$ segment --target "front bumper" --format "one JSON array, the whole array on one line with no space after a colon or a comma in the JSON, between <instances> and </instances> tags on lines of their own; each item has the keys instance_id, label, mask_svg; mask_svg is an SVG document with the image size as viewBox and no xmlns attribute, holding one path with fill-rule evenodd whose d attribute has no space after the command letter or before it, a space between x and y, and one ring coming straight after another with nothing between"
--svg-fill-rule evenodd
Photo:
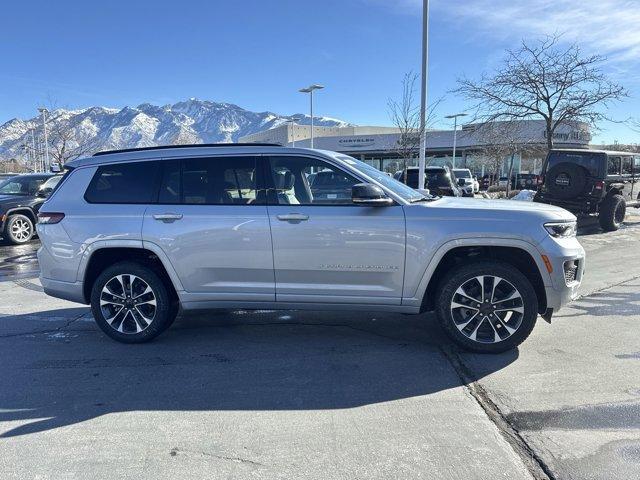
<instances>
[{"instance_id":1,"label":"front bumper","mask_svg":"<svg viewBox=\"0 0 640 480\"><path fill-rule=\"evenodd\" d=\"M551 309L555 312L578 297L579 288L585 271L585 262L586 256L583 248L575 237L560 239L549 236L540 243L540 252L548 258L552 272L548 268L542 273L546 275L545 286L547 309Z\"/></svg>"}]
</instances>

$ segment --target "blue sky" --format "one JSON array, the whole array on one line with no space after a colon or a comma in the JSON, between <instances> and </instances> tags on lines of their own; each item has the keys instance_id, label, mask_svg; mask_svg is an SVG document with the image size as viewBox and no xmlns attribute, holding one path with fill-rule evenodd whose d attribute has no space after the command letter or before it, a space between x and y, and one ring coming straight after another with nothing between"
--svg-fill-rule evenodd
<instances>
[{"instance_id":1,"label":"blue sky","mask_svg":"<svg viewBox=\"0 0 640 480\"><path fill-rule=\"evenodd\" d=\"M96 105L119 107L147 102L160 104L171 103L191 97L234 103L250 110L284 113L307 112L307 98L296 90L316 81L327 87L317 95L315 114L339 118L358 124L389 124L387 100L399 95L404 72L420 70L421 0L239 0L181 1L115 0L105 1L37 0L29 2L5 2L2 8L4 19L0 33L0 123L15 117L33 117L37 106L52 100L59 106L78 108ZM606 70L629 89L632 97L609 111L614 118L640 117L640 0L431 0L430 98L446 97L437 112L439 117L465 109L464 102L449 93L460 75L474 77L498 64L504 50L524 38L536 38L545 34L562 33L567 41L578 41L586 52L608 55ZM621 125L607 124L594 141L640 142L640 135ZM449 125L443 118L438 126Z\"/></svg>"}]
</instances>

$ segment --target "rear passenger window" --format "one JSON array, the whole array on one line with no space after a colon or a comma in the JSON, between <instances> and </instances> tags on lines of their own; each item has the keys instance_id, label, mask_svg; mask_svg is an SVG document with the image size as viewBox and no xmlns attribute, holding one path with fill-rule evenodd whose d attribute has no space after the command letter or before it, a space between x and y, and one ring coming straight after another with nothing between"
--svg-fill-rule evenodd
<instances>
[{"instance_id":1,"label":"rear passenger window","mask_svg":"<svg viewBox=\"0 0 640 480\"><path fill-rule=\"evenodd\" d=\"M608 157L607 168L607 174L610 175L619 175L620 171L621 157Z\"/></svg>"},{"instance_id":2,"label":"rear passenger window","mask_svg":"<svg viewBox=\"0 0 640 480\"><path fill-rule=\"evenodd\" d=\"M634 164L635 162L634 170L636 174L640 173L640 156L636 156L635 158L634 156Z\"/></svg>"},{"instance_id":3,"label":"rear passenger window","mask_svg":"<svg viewBox=\"0 0 640 480\"><path fill-rule=\"evenodd\" d=\"M633 157L623 157L622 160L622 174L627 175L631 175L633 172Z\"/></svg>"},{"instance_id":4,"label":"rear passenger window","mask_svg":"<svg viewBox=\"0 0 640 480\"><path fill-rule=\"evenodd\" d=\"M154 203L156 178L159 166L157 162L136 162L103 166L99 167L90 184L85 194L85 199L91 203L134 204Z\"/></svg>"},{"instance_id":5,"label":"rear passenger window","mask_svg":"<svg viewBox=\"0 0 640 480\"><path fill-rule=\"evenodd\" d=\"M258 195L258 187L256 161L255 157L215 157L211 158L195 158L182 160L181 200L182 204L233 205L264 204L264 196ZM168 182L171 180L167 177L162 183Z\"/></svg>"}]
</instances>

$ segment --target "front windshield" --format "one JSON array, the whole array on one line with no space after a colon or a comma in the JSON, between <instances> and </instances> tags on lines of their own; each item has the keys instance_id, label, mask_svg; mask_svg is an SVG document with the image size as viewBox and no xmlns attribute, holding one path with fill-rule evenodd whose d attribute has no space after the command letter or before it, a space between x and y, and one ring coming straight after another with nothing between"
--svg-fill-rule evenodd
<instances>
[{"instance_id":1,"label":"front windshield","mask_svg":"<svg viewBox=\"0 0 640 480\"><path fill-rule=\"evenodd\" d=\"M471 175L469 170L454 170L454 174L457 180L462 178L466 179L471 178Z\"/></svg>"},{"instance_id":2,"label":"front windshield","mask_svg":"<svg viewBox=\"0 0 640 480\"><path fill-rule=\"evenodd\" d=\"M425 197L424 195L410 187L387 175L386 173L379 170L366 163L346 155L340 155L336 157L342 161L371 178L405 200L411 202Z\"/></svg>"},{"instance_id":3,"label":"front windshield","mask_svg":"<svg viewBox=\"0 0 640 480\"><path fill-rule=\"evenodd\" d=\"M44 182L45 178L22 177L18 176L6 180L0 184L0 195L33 195L37 190L40 184Z\"/></svg>"}]
</instances>

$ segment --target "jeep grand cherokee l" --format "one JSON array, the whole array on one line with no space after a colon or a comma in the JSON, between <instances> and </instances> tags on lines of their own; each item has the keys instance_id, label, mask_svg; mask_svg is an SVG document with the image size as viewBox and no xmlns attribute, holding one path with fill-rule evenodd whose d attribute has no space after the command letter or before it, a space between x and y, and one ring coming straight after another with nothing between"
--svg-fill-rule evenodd
<instances>
[{"instance_id":1,"label":"jeep grand cherokee l","mask_svg":"<svg viewBox=\"0 0 640 480\"><path fill-rule=\"evenodd\" d=\"M145 148L103 153L68 163L70 171L41 209L37 229L43 244L38 252L43 289L50 295L90 305L97 324L109 337L122 342L146 342L170 327L178 311L210 308L263 309L370 310L417 314L434 309L445 332L460 346L477 352L499 352L515 347L531 333L539 313L546 319L576 295L584 267L584 251L575 237L575 217L561 208L545 205L448 197L427 197L355 158L333 152L282 147L266 144ZM326 183L318 200L308 179L313 173L330 171L339 191L349 184L351 197L326 195Z\"/></svg>"}]
</instances>

